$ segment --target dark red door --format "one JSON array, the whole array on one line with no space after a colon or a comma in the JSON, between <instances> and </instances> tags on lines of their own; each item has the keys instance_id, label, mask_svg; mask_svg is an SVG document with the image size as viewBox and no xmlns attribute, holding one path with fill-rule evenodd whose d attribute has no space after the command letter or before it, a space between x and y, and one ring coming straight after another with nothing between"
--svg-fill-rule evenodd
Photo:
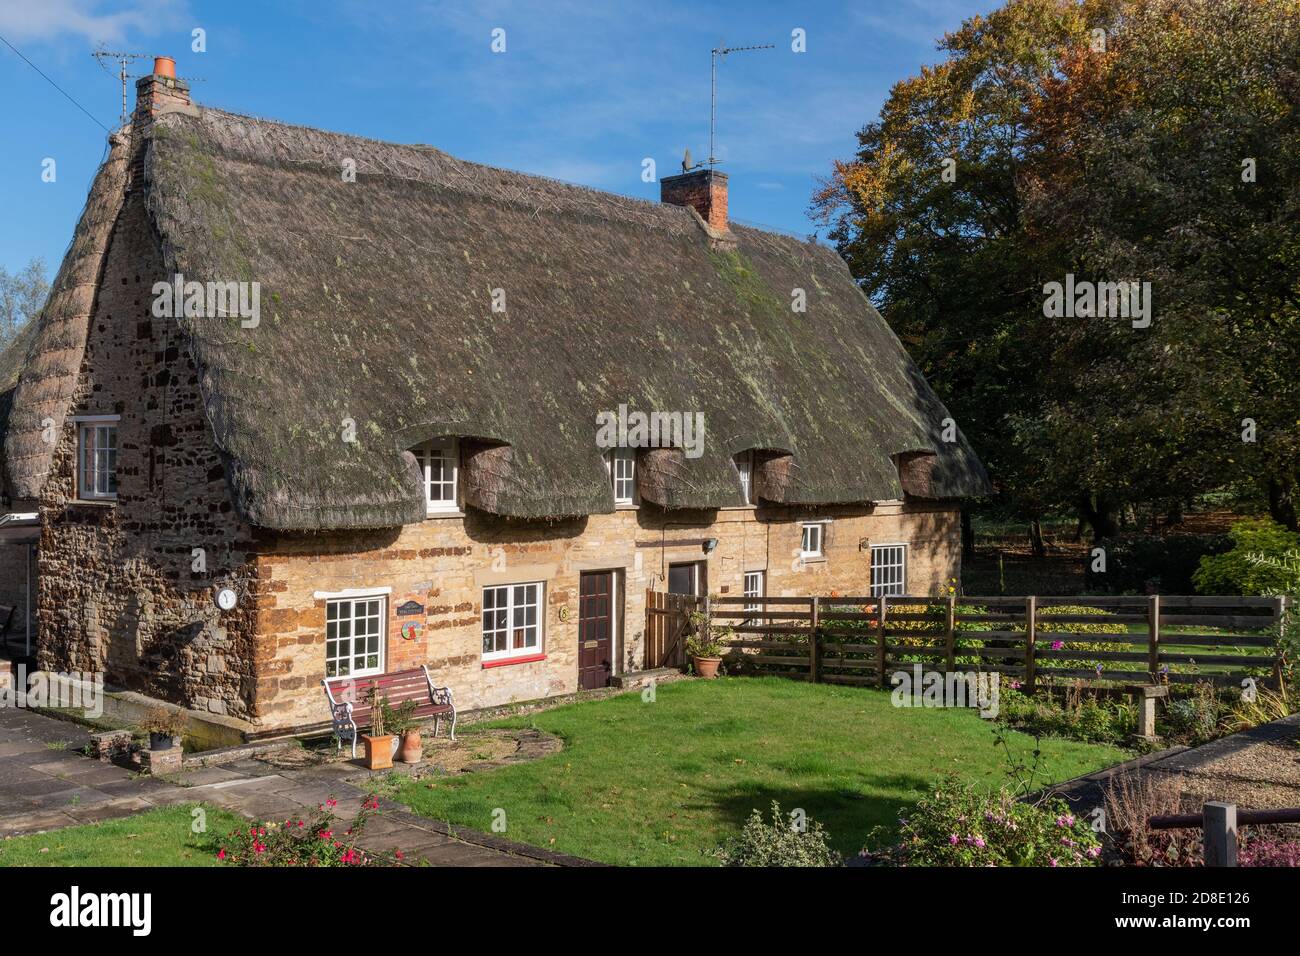
<instances>
[{"instance_id":1,"label":"dark red door","mask_svg":"<svg viewBox=\"0 0 1300 956\"><path fill-rule=\"evenodd\" d=\"M593 689L607 686L612 675L613 627L613 572L582 572L580 583L578 642L579 640L579 684L582 689Z\"/></svg>"}]
</instances>

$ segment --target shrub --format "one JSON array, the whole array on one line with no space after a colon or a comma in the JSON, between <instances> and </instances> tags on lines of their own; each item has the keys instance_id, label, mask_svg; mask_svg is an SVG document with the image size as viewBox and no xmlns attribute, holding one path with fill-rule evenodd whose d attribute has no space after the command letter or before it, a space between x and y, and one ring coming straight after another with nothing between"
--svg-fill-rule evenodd
<instances>
[{"instance_id":1,"label":"shrub","mask_svg":"<svg viewBox=\"0 0 1300 956\"><path fill-rule=\"evenodd\" d=\"M1227 712L1214 686L1208 682L1200 682L1195 685L1191 695L1169 700L1165 712L1166 736L1175 742L1194 746L1204 743L1221 735L1220 724Z\"/></svg>"},{"instance_id":2,"label":"shrub","mask_svg":"<svg viewBox=\"0 0 1300 956\"><path fill-rule=\"evenodd\" d=\"M337 803L332 797L308 820L287 820L283 823L261 822L231 831L217 853L218 859L231 865L249 867L327 867L380 865L383 861L374 858L356 846L356 840L362 832L371 813L379 807L377 798L368 796L351 825L341 832L333 810Z\"/></svg>"},{"instance_id":3,"label":"shrub","mask_svg":"<svg viewBox=\"0 0 1300 956\"><path fill-rule=\"evenodd\" d=\"M900 820L900 841L892 856L895 861L909 866L1095 866L1101 854L1100 844L1086 821L1077 818L1059 798L1037 805L1016 800L1004 791L985 795L953 778L921 800L907 817Z\"/></svg>"},{"instance_id":4,"label":"shrub","mask_svg":"<svg viewBox=\"0 0 1300 956\"><path fill-rule=\"evenodd\" d=\"M1077 683L1060 694L1050 690L1041 692L1031 697L1013 689L1001 689L999 719L1008 725L1034 735L1055 736L1095 743L1124 744L1136 731L1137 705L1130 701L1113 700L1087 692Z\"/></svg>"},{"instance_id":5,"label":"shrub","mask_svg":"<svg viewBox=\"0 0 1300 956\"><path fill-rule=\"evenodd\" d=\"M727 867L825 867L838 866L841 862L840 855L829 847L825 830L820 824L808 818L803 827L796 827L789 818L783 814L778 803L774 800L771 805L772 820L769 824L757 809L753 810L739 835L711 853Z\"/></svg>"},{"instance_id":6,"label":"shrub","mask_svg":"<svg viewBox=\"0 0 1300 956\"><path fill-rule=\"evenodd\" d=\"M1300 842L1280 840L1270 836L1251 838L1239 851L1238 864L1244 867L1300 867Z\"/></svg>"},{"instance_id":7,"label":"shrub","mask_svg":"<svg viewBox=\"0 0 1300 956\"><path fill-rule=\"evenodd\" d=\"M1195 589L1202 594L1278 595L1284 593L1294 583L1283 562L1288 552L1300 548L1300 533L1292 532L1268 519L1247 519L1234 523L1229 532L1234 547L1226 553L1203 557L1194 576Z\"/></svg>"},{"instance_id":8,"label":"shrub","mask_svg":"<svg viewBox=\"0 0 1300 956\"><path fill-rule=\"evenodd\" d=\"M1203 852L1200 829L1152 830L1147 823L1152 816L1182 813L1181 780L1158 773L1134 773L1116 775L1108 786L1105 795L1106 830L1121 861L1132 866L1200 866Z\"/></svg>"},{"instance_id":9,"label":"shrub","mask_svg":"<svg viewBox=\"0 0 1300 956\"><path fill-rule=\"evenodd\" d=\"M185 729L187 722L184 712L161 706L152 706L143 715L138 725L140 730L146 733L167 737L174 737L181 736Z\"/></svg>"},{"instance_id":10,"label":"shrub","mask_svg":"<svg viewBox=\"0 0 1300 956\"><path fill-rule=\"evenodd\" d=\"M1094 572L1090 561L1085 568L1085 586L1088 591L1121 594L1137 593L1190 594L1194 589L1193 579L1202 558L1227 552L1232 546L1231 538L1222 534L1209 535L1177 534L1165 536L1145 535L1125 535L1102 541L1106 556L1106 572Z\"/></svg>"}]
</instances>

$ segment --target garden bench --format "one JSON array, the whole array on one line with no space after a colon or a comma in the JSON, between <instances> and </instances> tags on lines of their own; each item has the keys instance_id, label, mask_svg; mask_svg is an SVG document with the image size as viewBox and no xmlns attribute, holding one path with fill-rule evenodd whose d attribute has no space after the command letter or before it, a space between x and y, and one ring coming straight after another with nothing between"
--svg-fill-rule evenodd
<instances>
[{"instance_id":1,"label":"garden bench","mask_svg":"<svg viewBox=\"0 0 1300 956\"><path fill-rule=\"evenodd\" d=\"M435 687L425 664L415 668L356 678L323 679L322 684L331 712L331 718L340 751L344 739L351 740L352 756L356 757L357 739L359 728L371 726L372 719L372 689L377 688L379 698L386 698L390 707L394 708L408 701L417 701L413 716L419 718L433 717L435 721L434 737L438 735L442 718L450 714L450 740L455 741L456 714L451 687Z\"/></svg>"}]
</instances>

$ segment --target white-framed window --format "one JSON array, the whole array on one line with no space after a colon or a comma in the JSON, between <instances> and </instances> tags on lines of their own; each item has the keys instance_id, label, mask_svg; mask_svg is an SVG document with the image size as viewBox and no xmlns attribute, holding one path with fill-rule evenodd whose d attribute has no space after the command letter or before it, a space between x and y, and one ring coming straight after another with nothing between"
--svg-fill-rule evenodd
<instances>
[{"instance_id":1,"label":"white-framed window","mask_svg":"<svg viewBox=\"0 0 1300 956\"><path fill-rule=\"evenodd\" d=\"M118 416L88 416L76 418L78 441L78 469L77 492L81 500L115 500L117 496L116 466L117 462L117 434Z\"/></svg>"},{"instance_id":2,"label":"white-framed window","mask_svg":"<svg viewBox=\"0 0 1300 956\"><path fill-rule=\"evenodd\" d=\"M635 449L619 447L611 450L606 458L616 505L630 505L635 503L636 492L635 485L635 468L636 454Z\"/></svg>"},{"instance_id":3,"label":"white-framed window","mask_svg":"<svg viewBox=\"0 0 1300 956\"><path fill-rule=\"evenodd\" d=\"M734 461L739 474L742 491L743 504L750 505L754 503L752 490L753 480L753 451L745 451L735 456Z\"/></svg>"},{"instance_id":4,"label":"white-framed window","mask_svg":"<svg viewBox=\"0 0 1300 956\"><path fill-rule=\"evenodd\" d=\"M542 583L525 583L484 587L483 593L482 632L483 661L490 661L540 653L542 645L541 613L543 605L544 587Z\"/></svg>"},{"instance_id":5,"label":"white-framed window","mask_svg":"<svg viewBox=\"0 0 1300 956\"><path fill-rule=\"evenodd\" d=\"M761 598L765 596L765 571L746 571L744 576L743 593L744 598ZM763 611L763 605L757 601L752 603L747 601L744 606L744 612L759 612ZM753 625L763 623L761 618L745 619L744 625Z\"/></svg>"},{"instance_id":6,"label":"white-framed window","mask_svg":"<svg viewBox=\"0 0 1300 956\"><path fill-rule=\"evenodd\" d=\"M459 449L457 439L445 439L424 444L414 449L414 453L421 466L426 500L427 513L453 512L458 510Z\"/></svg>"},{"instance_id":7,"label":"white-framed window","mask_svg":"<svg viewBox=\"0 0 1300 956\"><path fill-rule=\"evenodd\" d=\"M907 546L903 544L886 544L871 546L871 596L890 596L906 594L906 562Z\"/></svg>"},{"instance_id":8,"label":"white-framed window","mask_svg":"<svg viewBox=\"0 0 1300 956\"><path fill-rule=\"evenodd\" d=\"M801 552L800 557L805 558L819 558L824 556L824 536L825 526L821 523L806 523L802 525Z\"/></svg>"},{"instance_id":9,"label":"white-framed window","mask_svg":"<svg viewBox=\"0 0 1300 956\"><path fill-rule=\"evenodd\" d=\"M326 678L354 677L384 673L384 659L387 598L382 593L361 596L329 599L326 605Z\"/></svg>"}]
</instances>

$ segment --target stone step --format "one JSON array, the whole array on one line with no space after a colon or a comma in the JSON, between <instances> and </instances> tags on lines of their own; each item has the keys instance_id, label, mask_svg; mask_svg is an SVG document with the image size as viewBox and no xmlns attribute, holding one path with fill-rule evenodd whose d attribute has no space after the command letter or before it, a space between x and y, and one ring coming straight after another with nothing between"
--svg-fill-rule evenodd
<instances>
[{"instance_id":1,"label":"stone step","mask_svg":"<svg viewBox=\"0 0 1300 956\"><path fill-rule=\"evenodd\" d=\"M624 689L638 689L643 688L653 682L659 683L680 678L684 675L680 668L665 667L653 669L629 672L612 677L610 682L611 686Z\"/></svg>"}]
</instances>

